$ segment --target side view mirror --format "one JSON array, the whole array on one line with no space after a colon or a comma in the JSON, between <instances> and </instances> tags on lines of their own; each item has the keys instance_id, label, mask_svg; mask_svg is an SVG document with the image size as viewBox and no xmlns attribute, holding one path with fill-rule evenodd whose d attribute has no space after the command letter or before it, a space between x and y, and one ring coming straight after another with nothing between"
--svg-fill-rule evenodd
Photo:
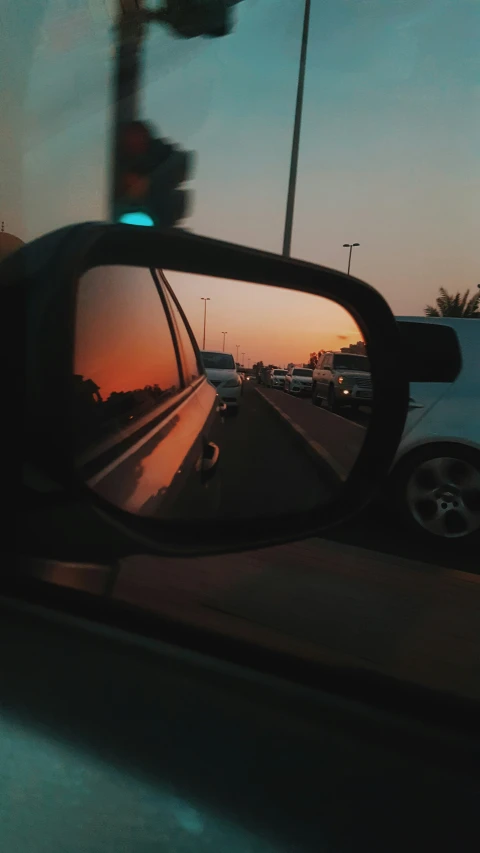
<instances>
[{"instance_id":1,"label":"side view mirror","mask_svg":"<svg viewBox=\"0 0 480 853\"><path fill-rule=\"evenodd\" d=\"M373 497L391 466L403 429L410 394L401 363L400 335L393 315L383 297L366 284L341 272L181 232L167 232L125 225L87 224L65 228L21 248L0 266L0 287L5 304L20 304L27 348L22 352L17 341L17 358L23 362L23 492L19 511L20 547L27 555L67 560L109 560L137 553L199 555L260 547L316 535L361 510ZM312 371L302 367L319 343L334 350L340 339L364 340L371 365L370 407L357 389L312 382ZM250 373L260 377L264 365L298 365L281 383L243 382L237 372L248 363Z\"/></svg>"}]
</instances>

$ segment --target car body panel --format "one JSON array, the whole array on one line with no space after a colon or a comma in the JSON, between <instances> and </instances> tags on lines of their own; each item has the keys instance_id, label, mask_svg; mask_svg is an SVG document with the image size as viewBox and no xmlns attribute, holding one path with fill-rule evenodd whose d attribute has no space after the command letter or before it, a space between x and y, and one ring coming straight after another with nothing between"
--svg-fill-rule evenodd
<instances>
[{"instance_id":1,"label":"car body panel","mask_svg":"<svg viewBox=\"0 0 480 853\"><path fill-rule=\"evenodd\" d=\"M204 379L200 384L149 431L88 481L88 485L107 501L131 513L153 517L171 516L177 513L179 503L183 502L182 493L189 492L189 501L196 498L200 499L203 492L202 479L202 459L209 435L213 413L216 409L216 395L213 389Z\"/></svg>"},{"instance_id":2,"label":"car body panel","mask_svg":"<svg viewBox=\"0 0 480 853\"><path fill-rule=\"evenodd\" d=\"M171 335L159 334L158 341L159 355L165 359L176 353L177 382L165 394L154 392L154 388L117 396L121 403L114 402L116 408L103 409L110 401L93 400L78 410L85 417L75 425L81 439L77 443L76 466L83 481L104 500L123 511L150 518L185 517L187 506L190 515L202 517L214 512L216 503L215 488L210 484L217 467L211 464L220 458L221 424L218 395L207 380L193 333L167 280L152 276L151 285L158 299L159 314L166 322L163 330L168 329ZM145 276L153 274L145 268Z\"/></svg>"},{"instance_id":3,"label":"car body panel","mask_svg":"<svg viewBox=\"0 0 480 853\"><path fill-rule=\"evenodd\" d=\"M472 319L453 318L399 317L398 322L410 322L449 326L455 331L462 352L462 364L456 380L447 382L410 382L411 400L405 428L394 463L394 467L404 457L413 450L424 445L441 442L458 443L480 451L480 321Z\"/></svg>"}]
</instances>

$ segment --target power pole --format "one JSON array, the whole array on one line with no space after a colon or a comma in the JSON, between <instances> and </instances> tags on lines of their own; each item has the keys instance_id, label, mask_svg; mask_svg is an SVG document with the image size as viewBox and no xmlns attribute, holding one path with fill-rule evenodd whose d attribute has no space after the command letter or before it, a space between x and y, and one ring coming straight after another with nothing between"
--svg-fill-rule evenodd
<instances>
[{"instance_id":1,"label":"power pole","mask_svg":"<svg viewBox=\"0 0 480 853\"><path fill-rule=\"evenodd\" d=\"M210 301L210 298L201 297L201 300L204 301L204 315L203 336L203 344L202 349L205 350L206 338L206 329L207 307L207 302Z\"/></svg>"}]
</instances>

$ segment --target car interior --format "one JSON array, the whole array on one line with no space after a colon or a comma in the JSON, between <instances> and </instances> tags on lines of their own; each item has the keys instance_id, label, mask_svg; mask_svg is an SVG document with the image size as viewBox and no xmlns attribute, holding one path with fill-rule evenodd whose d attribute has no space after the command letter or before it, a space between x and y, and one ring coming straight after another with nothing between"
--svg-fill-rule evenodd
<instances>
[{"instance_id":1,"label":"car interior","mask_svg":"<svg viewBox=\"0 0 480 853\"><path fill-rule=\"evenodd\" d=\"M455 135L464 93L453 57L454 4L304 3L243 0L132 0L27 6L7 0L4 57L9 88L5 124L5 209L26 239L0 232L0 289L7 441L4 454L7 502L1 588L0 836L2 853L406 853L479 850L480 660L477 610L480 472L477 420L480 380L472 365L478 352L480 293L449 296L442 272L460 269L463 241L440 216L459 175L451 176L444 199L435 181L449 170L449 127ZM420 293L434 248L437 301L416 318L391 307ZM466 25L457 30L465 54L464 87L472 86L474 4L460 0ZM342 540L345 525L373 525L373 545ZM355 188L365 177L380 212L370 220L369 202L356 203ZM321 393L314 383L337 354L344 359ZM449 92L444 114L438 104L436 74ZM415 560L402 558L402 542L420 542ZM76 142L78 163L69 176L67 154ZM421 100L423 91L442 116L433 119ZM445 142L434 158L428 143L431 133ZM327 131L332 137L331 168L322 145ZM408 134L409 120L422 128L414 145ZM361 172L366 156L378 163L378 172ZM432 155L434 174L416 191ZM280 118L289 112L286 152ZM370 89L389 102L362 100ZM408 163L393 143L404 138Z\"/></svg>"}]
</instances>

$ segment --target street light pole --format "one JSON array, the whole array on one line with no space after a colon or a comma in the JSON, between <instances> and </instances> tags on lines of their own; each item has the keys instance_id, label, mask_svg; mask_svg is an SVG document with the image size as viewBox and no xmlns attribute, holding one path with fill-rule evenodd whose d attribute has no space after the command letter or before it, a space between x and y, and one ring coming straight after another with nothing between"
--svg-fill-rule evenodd
<instances>
[{"instance_id":1,"label":"street light pole","mask_svg":"<svg viewBox=\"0 0 480 853\"><path fill-rule=\"evenodd\" d=\"M245 353L242 353L242 367L246 366L245 365Z\"/></svg>"},{"instance_id":2,"label":"street light pole","mask_svg":"<svg viewBox=\"0 0 480 853\"><path fill-rule=\"evenodd\" d=\"M305 0L304 15L298 78L294 125L292 144L286 212L283 243L283 253L284 257L290 257L293 222L298 164L300 136L303 102L305 75L308 40L311 0Z\"/></svg>"},{"instance_id":3,"label":"street light pole","mask_svg":"<svg viewBox=\"0 0 480 853\"><path fill-rule=\"evenodd\" d=\"M236 361L238 364L239 354L239 346L241 345L236 345L236 351L237 349L236 357Z\"/></svg>"},{"instance_id":4,"label":"street light pole","mask_svg":"<svg viewBox=\"0 0 480 853\"><path fill-rule=\"evenodd\" d=\"M207 301L210 301L210 298L201 297L201 300L204 301L204 316L203 337L203 345L202 349L205 350L206 340L206 323L207 305Z\"/></svg>"},{"instance_id":5,"label":"street light pole","mask_svg":"<svg viewBox=\"0 0 480 853\"><path fill-rule=\"evenodd\" d=\"M352 254L353 247L357 247L361 244L357 243L352 243L354 244L343 244L344 249L345 248L349 248L349 252L348 267L347 274L350 275L350 271Z\"/></svg>"},{"instance_id":6,"label":"street light pole","mask_svg":"<svg viewBox=\"0 0 480 853\"><path fill-rule=\"evenodd\" d=\"M223 338L223 352L225 352L225 345L226 335L229 333L227 332L222 332Z\"/></svg>"}]
</instances>

